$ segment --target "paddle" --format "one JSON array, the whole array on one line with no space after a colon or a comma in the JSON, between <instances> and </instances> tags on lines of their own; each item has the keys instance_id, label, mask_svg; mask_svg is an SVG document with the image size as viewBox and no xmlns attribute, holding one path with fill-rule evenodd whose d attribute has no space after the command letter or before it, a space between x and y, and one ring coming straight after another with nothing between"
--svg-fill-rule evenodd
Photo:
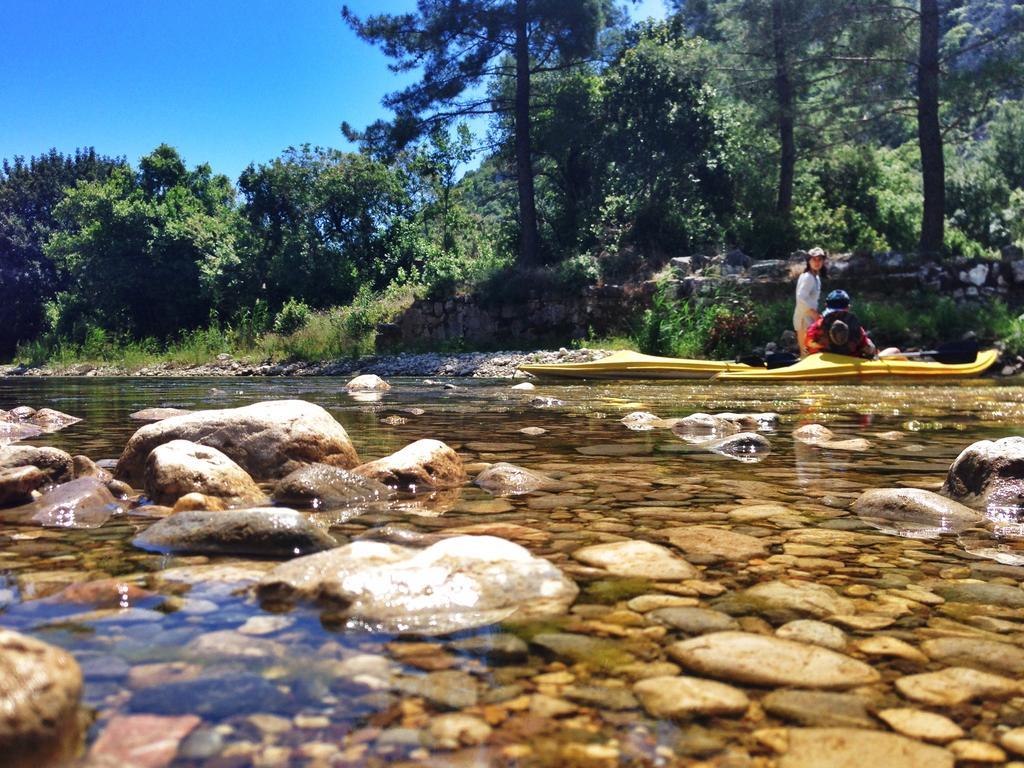
<instances>
[{"instance_id":1,"label":"paddle","mask_svg":"<svg viewBox=\"0 0 1024 768\"><path fill-rule=\"evenodd\" d=\"M964 341L954 342L941 345L934 350L911 352L899 352L886 355L879 355L879 359L894 357L916 358L921 357L932 357L935 361L945 364L966 364L975 362L978 354L978 345L976 340L968 340Z\"/></svg>"}]
</instances>

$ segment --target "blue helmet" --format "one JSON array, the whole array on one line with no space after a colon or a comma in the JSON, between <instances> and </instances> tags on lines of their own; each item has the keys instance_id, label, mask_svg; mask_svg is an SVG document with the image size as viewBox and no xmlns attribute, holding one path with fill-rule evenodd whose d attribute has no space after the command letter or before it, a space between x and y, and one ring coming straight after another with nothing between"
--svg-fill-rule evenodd
<instances>
[{"instance_id":1,"label":"blue helmet","mask_svg":"<svg viewBox=\"0 0 1024 768\"><path fill-rule=\"evenodd\" d=\"M832 291L827 295L825 303L828 309L846 309L850 306L851 300L849 295L845 290L838 289Z\"/></svg>"}]
</instances>

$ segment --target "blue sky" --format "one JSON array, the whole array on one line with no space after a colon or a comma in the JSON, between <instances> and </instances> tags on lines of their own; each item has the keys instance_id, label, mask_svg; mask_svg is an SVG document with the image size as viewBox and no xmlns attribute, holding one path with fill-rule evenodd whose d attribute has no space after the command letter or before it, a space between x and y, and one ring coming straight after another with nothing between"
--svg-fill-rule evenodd
<instances>
[{"instance_id":1,"label":"blue sky","mask_svg":"<svg viewBox=\"0 0 1024 768\"><path fill-rule=\"evenodd\" d=\"M340 18L341 0L172 0L0 0L0 93L4 98L4 113L0 121L0 158L37 155L53 147L65 153L89 144L102 154L126 156L132 164L163 141L178 148L190 167L203 161L234 179L249 162L267 162L288 146L307 143L345 148L339 125L346 120L358 128L388 114L380 105L381 96L400 84L381 52L356 38ZM414 1L347 0L359 15L412 8ZM630 10L634 17L664 16L663 0L644 0Z\"/></svg>"}]
</instances>

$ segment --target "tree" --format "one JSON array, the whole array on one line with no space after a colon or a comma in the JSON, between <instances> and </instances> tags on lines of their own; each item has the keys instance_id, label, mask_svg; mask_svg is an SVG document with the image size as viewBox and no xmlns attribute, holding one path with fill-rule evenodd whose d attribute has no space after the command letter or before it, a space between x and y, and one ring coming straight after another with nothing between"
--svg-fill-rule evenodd
<instances>
[{"instance_id":1,"label":"tree","mask_svg":"<svg viewBox=\"0 0 1024 768\"><path fill-rule=\"evenodd\" d=\"M44 304L61 288L52 260L43 252L45 243L60 226L52 213L66 191L80 181L102 181L124 160L100 156L91 148L76 151L74 155L64 155L54 150L26 162L22 157L15 157L12 162L4 161L0 173L0 355L6 357L14 353L17 343L34 339L45 326Z\"/></svg>"},{"instance_id":2,"label":"tree","mask_svg":"<svg viewBox=\"0 0 1024 768\"><path fill-rule=\"evenodd\" d=\"M362 39L378 45L397 62L391 68L399 72L422 70L420 81L385 97L384 104L396 112L396 120L386 129L381 124L371 128L370 134L384 135L401 145L436 125L458 117L498 112L513 114L519 222L518 255L522 266L536 265L540 259L535 194L531 126L531 78L538 73L568 66L592 54L611 5L604 0L419 0L416 12L396 15L379 15L360 20L346 6L342 15ZM512 100L493 102L478 87L495 77L514 83Z\"/></svg>"}]
</instances>

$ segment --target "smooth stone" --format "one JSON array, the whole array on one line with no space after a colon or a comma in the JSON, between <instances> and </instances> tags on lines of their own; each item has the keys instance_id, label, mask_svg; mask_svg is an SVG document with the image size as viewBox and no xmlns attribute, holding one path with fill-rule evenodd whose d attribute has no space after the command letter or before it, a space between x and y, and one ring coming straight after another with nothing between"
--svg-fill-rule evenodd
<instances>
[{"instance_id":1,"label":"smooth stone","mask_svg":"<svg viewBox=\"0 0 1024 768\"><path fill-rule=\"evenodd\" d=\"M822 443L817 443L818 447L829 450L850 451L864 451L869 450L872 446L871 442L863 438L852 438L843 440L832 440Z\"/></svg>"},{"instance_id":2,"label":"smooth stone","mask_svg":"<svg viewBox=\"0 0 1024 768\"><path fill-rule=\"evenodd\" d=\"M531 643L544 648L561 657L567 658L576 663L583 663L601 669L617 668L636 661L634 656L619 641L571 633L550 632L537 634L531 639Z\"/></svg>"},{"instance_id":3,"label":"smooth stone","mask_svg":"<svg viewBox=\"0 0 1024 768\"><path fill-rule=\"evenodd\" d=\"M240 634L254 636L260 636L277 632L288 628L295 623L295 619L285 616L263 615L249 617L237 630Z\"/></svg>"},{"instance_id":4,"label":"smooth stone","mask_svg":"<svg viewBox=\"0 0 1024 768\"><path fill-rule=\"evenodd\" d=\"M480 473L474 480L474 484L495 495L520 495L539 490L555 489L562 486L557 481L545 475L505 462L500 462L492 465Z\"/></svg>"},{"instance_id":5,"label":"smooth stone","mask_svg":"<svg viewBox=\"0 0 1024 768\"><path fill-rule=\"evenodd\" d=\"M186 494L175 501L171 511L175 513L189 511L223 511L227 509L227 505L224 499L205 495L201 493L194 492Z\"/></svg>"},{"instance_id":6,"label":"smooth stone","mask_svg":"<svg viewBox=\"0 0 1024 768\"><path fill-rule=\"evenodd\" d=\"M565 699L581 705L605 711L620 711L638 708L639 703L631 691L624 688L616 688L599 685L569 685L562 688L562 695Z\"/></svg>"},{"instance_id":7,"label":"smooth stone","mask_svg":"<svg viewBox=\"0 0 1024 768\"><path fill-rule=\"evenodd\" d=\"M886 636L875 636L856 640L854 644L857 650L865 655L901 658L919 664L924 664L928 663L928 657L912 645L900 639Z\"/></svg>"},{"instance_id":8,"label":"smooth stone","mask_svg":"<svg viewBox=\"0 0 1024 768\"><path fill-rule=\"evenodd\" d=\"M868 712L865 700L855 694L807 690L777 690L771 692L761 700L761 704L768 713L780 718L807 726L863 728L872 728L876 725Z\"/></svg>"},{"instance_id":9,"label":"smooth stone","mask_svg":"<svg viewBox=\"0 0 1024 768\"><path fill-rule=\"evenodd\" d=\"M982 517L979 513L957 502L926 490L911 488L887 488L867 490L855 500L851 508L854 513L871 526L884 531L912 538L932 538L944 534L957 533L978 524Z\"/></svg>"},{"instance_id":10,"label":"smooth stone","mask_svg":"<svg viewBox=\"0 0 1024 768\"><path fill-rule=\"evenodd\" d=\"M547 433L548 430L538 427L526 427L519 430L518 431L523 434L530 436L538 436Z\"/></svg>"},{"instance_id":11,"label":"smooth stone","mask_svg":"<svg viewBox=\"0 0 1024 768\"><path fill-rule=\"evenodd\" d=\"M767 607L779 609L786 609L820 618L836 614L845 615L854 613L854 604L852 600L841 596L833 589L826 585L790 579L765 582L756 585L744 591L743 596Z\"/></svg>"},{"instance_id":12,"label":"smooth stone","mask_svg":"<svg viewBox=\"0 0 1024 768\"><path fill-rule=\"evenodd\" d=\"M834 433L825 426L818 424L807 424L793 430L792 434L793 438L801 442L812 445L829 442L835 437Z\"/></svg>"},{"instance_id":13,"label":"smooth stone","mask_svg":"<svg viewBox=\"0 0 1024 768\"><path fill-rule=\"evenodd\" d=\"M273 492L274 501L281 504L327 510L382 501L394 496L394 492L384 484L342 468L320 463L313 463L297 469L279 481Z\"/></svg>"},{"instance_id":14,"label":"smooth stone","mask_svg":"<svg viewBox=\"0 0 1024 768\"><path fill-rule=\"evenodd\" d=\"M1004 584L981 582L963 582L959 583L944 583L933 586L932 591L939 595L949 602L996 605L1014 608L1024 608L1024 590Z\"/></svg>"},{"instance_id":15,"label":"smooth stone","mask_svg":"<svg viewBox=\"0 0 1024 768\"><path fill-rule=\"evenodd\" d=\"M813 620L795 620L785 624L776 630L776 637L812 644L839 651L844 649L847 644L846 635L839 629L829 624Z\"/></svg>"},{"instance_id":16,"label":"smooth stone","mask_svg":"<svg viewBox=\"0 0 1024 768\"><path fill-rule=\"evenodd\" d=\"M782 746L783 752L777 762L778 768L864 768L868 766L884 766L888 768L954 768L954 757L950 752L940 747L924 744L897 734L854 728L792 728L779 730L778 737L770 742ZM757 737L762 732L754 732Z\"/></svg>"},{"instance_id":17,"label":"smooth stone","mask_svg":"<svg viewBox=\"0 0 1024 768\"><path fill-rule=\"evenodd\" d=\"M647 678L634 684L633 692L652 717L684 719L697 715L739 715L747 711L750 701L743 691L728 685L698 678L676 676Z\"/></svg>"},{"instance_id":18,"label":"smooth stone","mask_svg":"<svg viewBox=\"0 0 1024 768\"><path fill-rule=\"evenodd\" d=\"M701 444L701 447L714 453L742 461L758 461L771 452L771 442L765 437L755 432L741 432L736 434L723 436Z\"/></svg>"},{"instance_id":19,"label":"smooth stone","mask_svg":"<svg viewBox=\"0 0 1024 768\"><path fill-rule=\"evenodd\" d=\"M16 442L36 437L45 433L42 429L34 425L26 423L4 421L0 419L0 447Z\"/></svg>"},{"instance_id":20,"label":"smooth stone","mask_svg":"<svg viewBox=\"0 0 1024 768\"><path fill-rule=\"evenodd\" d=\"M573 558L588 565L605 569L612 574L637 578L645 578L662 581L678 581L700 578L700 571L685 560L664 547L643 540L632 540L590 546L579 549L572 553Z\"/></svg>"},{"instance_id":21,"label":"smooth stone","mask_svg":"<svg viewBox=\"0 0 1024 768\"><path fill-rule=\"evenodd\" d=\"M0 511L0 522L35 525L46 527L84 529L100 527L113 515L122 513L126 507L115 498L102 482L93 478L85 477L58 485L29 504Z\"/></svg>"},{"instance_id":22,"label":"smooth stone","mask_svg":"<svg viewBox=\"0 0 1024 768\"><path fill-rule=\"evenodd\" d=\"M661 535L665 536L671 544L689 555L697 555L730 561L744 561L767 555L767 549L763 541L755 537L722 528L697 525L695 526L669 528L662 531Z\"/></svg>"},{"instance_id":23,"label":"smooth stone","mask_svg":"<svg viewBox=\"0 0 1024 768\"><path fill-rule=\"evenodd\" d=\"M463 709L476 706L479 697L476 679L466 672L455 670L445 670L430 673L419 677L402 677L395 680L396 688L407 696L420 696L435 704L452 709Z\"/></svg>"},{"instance_id":24,"label":"smooth stone","mask_svg":"<svg viewBox=\"0 0 1024 768\"><path fill-rule=\"evenodd\" d=\"M483 743L491 736L492 728L483 720L474 716L458 713L447 713L432 718L427 728L427 732L432 746L441 749L457 749L461 747L478 745Z\"/></svg>"},{"instance_id":25,"label":"smooth stone","mask_svg":"<svg viewBox=\"0 0 1024 768\"><path fill-rule=\"evenodd\" d=\"M41 429L45 432L50 433L61 430L69 426L82 421L81 417L77 417L49 408L41 408L25 420Z\"/></svg>"},{"instance_id":26,"label":"smooth stone","mask_svg":"<svg viewBox=\"0 0 1024 768\"><path fill-rule=\"evenodd\" d=\"M87 456L79 454L72 456L72 470L74 479L85 477L93 477L108 485L113 479L112 473L105 469L99 466Z\"/></svg>"},{"instance_id":27,"label":"smooth stone","mask_svg":"<svg viewBox=\"0 0 1024 768\"><path fill-rule=\"evenodd\" d=\"M351 619L384 631L415 632L433 635L484 626L503 620L522 620L564 613L578 594L578 587L550 562L509 541L489 536L454 536L420 550L368 541L362 541L281 564L261 580L257 592L264 603L288 603L303 599L343 609Z\"/></svg>"},{"instance_id":28,"label":"smooth stone","mask_svg":"<svg viewBox=\"0 0 1024 768\"><path fill-rule=\"evenodd\" d=\"M713 632L739 629L739 623L732 617L722 612L700 607L668 607L654 610L647 614L648 618L659 623L682 631L688 634L697 635Z\"/></svg>"},{"instance_id":29,"label":"smooth stone","mask_svg":"<svg viewBox=\"0 0 1024 768\"><path fill-rule=\"evenodd\" d=\"M81 670L73 657L61 649L7 629L0 629L0 713L0 753L3 765L9 768L34 768L67 764L76 755L82 739L82 725L78 713L83 684Z\"/></svg>"},{"instance_id":30,"label":"smooth stone","mask_svg":"<svg viewBox=\"0 0 1024 768\"><path fill-rule=\"evenodd\" d=\"M204 495L224 499L228 505L255 506L265 501L265 496L247 472L223 453L215 448L179 439L156 446L150 453L145 463L144 478L144 488L148 496L157 504L173 505L179 497L191 493L200 493Z\"/></svg>"},{"instance_id":31,"label":"smooth stone","mask_svg":"<svg viewBox=\"0 0 1024 768\"><path fill-rule=\"evenodd\" d=\"M148 422L154 422L161 421L168 418L190 414L191 410L169 407L156 407L139 410L129 415L129 418L139 421Z\"/></svg>"},{"instance_id":32,"label":"smooth stone","mask_svg":"<svg viewBox=\"0 0 1024 768\"><path fill-rule=\"evenodd\" d=\"M170 716L148 715L117 715L109 721L89 751L90 760L112 760L118 764L135 768L164 768L174 760L180 744L202 721L194 715Z\"/></svg>"},{"instance_id":33,"label":"smooth stone","mask_svg":"<svg viewBox=\"0 0 1024 768\"><path fill-rule=\"evenodd\" d=\"M983 440L973 443L959 455L950 467L942 491L952 497L979 508L994 507L1004 507L1019 508L1024 505L1024 436L1010 436L993 441Z\"/></svg>"},{"instance_id":34,"label":"smooth stone","mask_svg":"<svg viewBox=\"0 0 1024 768\"><path fill-rule=\"evenodd\" d=\"M932 706L952 706L978 698L994 699L1003 698L1020 694L1021 686L1017 681L1001 676L962 667L949 667L940 671L907 676L896 680L895 684L900 693L910 699Z\"/></svg>"},{"instance_id":35,"label":"smooth stone","mask_svg":"<svg viewBox=\"0 0 1024 768\"><path fill-rule=\"evenodd\" d=\"M510 387L511 390L524 391L531 391L536 389L536 387L533 383L529 382L521 382L521 383L514 385Z\"/></svg>"},{"instance_id":36,"label":"smooth stone","mask_svg":"<svg viewBox=\"0 0 1024 768\"><path fill-rule=\"evenodd\" d=\"M879 679L878 672L862 662L824 648L746 632L727 631L705 635L672 644L668 649L669 655L686 667L710 676L758 685L781 686L787 685L809 688L846 688L873 683Z\"/></svg>"},{"instance_id":37,"label":"smooth stone","mask_svg":"<svg viewBox=\"0 0 1024 768\"><path fill-rule=\"evenodd\" d=\"M50 447L8 445L0 448L0 469L33 466L37 468L45 474L49 483L65 483L73 479L73 461L71 455L64 451Z\"/></svg>"},{"instance_id":38,"label":"smooth stone","mask_svg":"<svg viewBox=\"0 0 1024 768\"><path fill-rule=\"evenodd\" d=\"M999 742L1002 747L1018 755L1024 756L1024 727L1016 727L1004 732L999 735Z\"/></svg>"},{"instance_id":39,"label":"smooth stone","mask_svg":"<svg viewBox=\"0 0 1024 768\"><path fill-rule=\"evenodd\" d=\"M278 507L216 511L191 511L179 512L159 520L134 539L132 544L142 549L161 552L184 552L249 555L273 557L290 557L328 550L337 546L337 541L323 530L312 525L304 515L294 510Z\"/></svg>"},{"instance_id":40,"label":"smooth stone","mask_svg":"<svg viewBox=\"0 0 1024 768\"><path fill-rule=\"evenodd\" d=\"M421 439L386 457L357 466L353 471L390 487L405 490L455 487L463 484L467 478L461 459L455 451L441 441L430 439Z\"/></svg>"},{"instance_id":41,"label":"smooth stone","mask_svg":"<svg viewBox=\"0 0 1024 768\"><path fill-rule=\"evenodd\" d=\"M909 708L893 708L881 710L877 713L878 717L884 721L894 730L908 737L941 744L961 738L965 733L959 726L948 718L938 714Z\"/></svg>"},{"instance_id":42,"label":"smooth stone","mask_svg":"<svg viewBox=\"0 0 1024 768\"><path fill-rule=\"evenodd\" d=\"M351 392L363 391L376 392L386 391L391 389L390 385L380 377L374 374L364 374L355 377L346 383L345 388Z\"/></svg>"},{"instance_id":43,"label":"smooth stone","mask_svg":"<svg viewBox=\"0 0 1024 768\"><path fill-rule=\"evenodd\" d=\"M694 607L698 605L697 598L663 594L649 594L635 597L627 601L627 609L641 613L645 613L663 608L688 607Z\"/></svg>"},{"instance_id":44,"label":"smooth stone","mask_svg":"<svg viewBox=\"0 0 1024 768\"><path fill-rule=\"evenodd\" d=\"M47 481L46 475L37 467L29 465L18 467L0 468L0 507L16 506L31 503L33 499L33 491L40 489Z\"/></svg>"},{"instance_id":45,"label":"smooth stone","mask_svg":"<svg viewBox=\"0 0 1024 768\"><path fill-rule=\"evenodd\" d=\"M971 667L982 671L1020 676L1024 675L1024 649L1012 644L976 638L954 637L945 637L925 640L920 649L931 659L949 666L958 666Z\"/></svg>"},{"instance_id":46,"label":"smooth stone","mask_svg":"<svg viewBox=\"0 0 1024 768\"><path fill-rule=\"evenodd\" d=\"M949 751L953 753L958 761L976 763L991 763L1004 764L1007 755L998 747L983 741L962 739L947 744Z\"/></svg>"},{"instance_id":47,"label":"smooth stone","mask_svg":"<svg viewBox=\"0 0 1024 768\"><path fill-rule=\"evenodd\" d=\"M240 466L256 481L277 480L305 464L319 462L350 469L358 463L358 457L345 429L322 407L298 399L262 402L237 408L200 411L173 417L143 426L130 438L118 461L115 477L137 487L143 482L145 462L152 448L175 439L185 439L221 450Z\"/></svg>"}]
</instances>

